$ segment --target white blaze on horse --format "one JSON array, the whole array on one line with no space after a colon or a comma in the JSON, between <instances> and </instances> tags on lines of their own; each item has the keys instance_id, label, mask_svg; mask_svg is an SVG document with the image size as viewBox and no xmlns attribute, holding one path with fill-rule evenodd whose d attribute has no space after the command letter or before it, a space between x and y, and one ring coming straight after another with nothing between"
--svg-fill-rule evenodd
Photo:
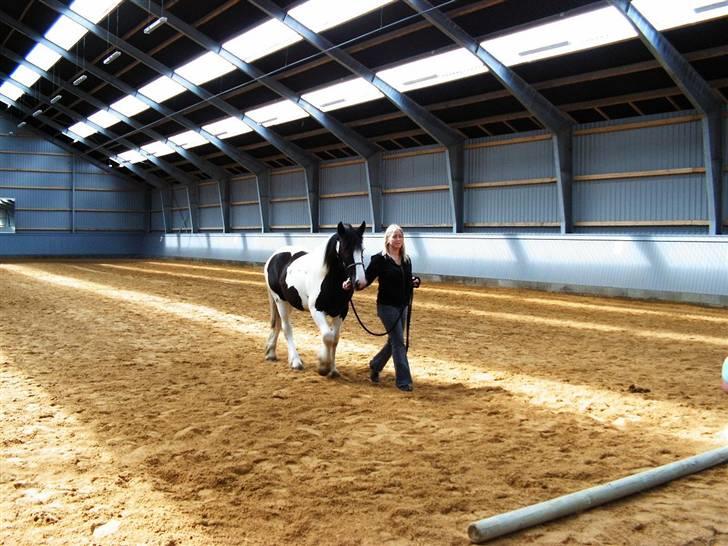
<instances>
[{"instance_id":1,"label":"white blaze on horse","mask_svg":"<svg viewBox=\"0 0 728 546\"><path fill-rule=\"evenodd\" d=\"M271 329L266 348L266 360L277 360L276 348L279 332L283 329L288 349L288 360L292 369L301 370L303 366L294 342L290 320L291 307L301 310L308 309L321 334L322 344L319 354L319 374L334 377L339 375L335 363L336 350L343 321L347 315L349 302L353 291L345 291L341 286L347 278L356 289L363 289L366 285L363 257L363 236L366 226L365 221L357 228L339 222L337 230L322 247L309 253L305 249L290 247L279 248L266 262L264 270L269 297L271 316Z\"/></svg>"}]
</instances>

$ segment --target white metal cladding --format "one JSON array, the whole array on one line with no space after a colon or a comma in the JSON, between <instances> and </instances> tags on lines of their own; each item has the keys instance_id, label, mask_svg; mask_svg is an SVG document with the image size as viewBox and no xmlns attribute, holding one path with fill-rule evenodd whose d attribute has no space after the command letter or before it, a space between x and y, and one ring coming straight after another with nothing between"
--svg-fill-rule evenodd
<instances>
[{"instance_id":1,"label":"white metal cladding","mask_svg":"<svg viewBox=\"0 0 728 546\"><path fill-rule=\"evenodd\" d=\"M243 201L258 200L256 177L247 177L249 178L233 179L230 183L230 194L232 202Z\"/></svg>"},{"instance_id":2,"label":"white metal cladding","mask_svg":"<svg viewBox=\"0 0 728 546\"><path fill-rule=\"evenodd\" d=\"M198 184L199 192L198 201L199 199L199 205L217 205L219 210L220 201L218 185L216 181L211 183L202 183Z\"/></svg>"},{"instance_id":3,"label":"white metal cladding","mask_svg":"<svg viewBox=\"0 0 728 546\"><path fill-rule=\"evenodd\" d=\"M75 215L75 229L81 231L91 230L92 231L144 231L146 227L145 222L146 213L142 212L133 213L108 211L106 212L89 212L77 211Z\"/></svg>"},{"instance_id":4,"label":"white metal cladding","mask_svg":"<svg viewBox=\"0 0 728 546\"><path fill-rule=\"evenodd\" d=\"M320 226L327 229L335 225L340 221L354 225L359 225L363 221L370 223L369 199L368 196L353 196L333 199L322 199L320 202Z\"/></svg>"},{"instance_id":5,"label":"white metal cladding","mask_svg":"<svg viewBox=\"0 0 728 546\"><path fill-rule=\"evenodd\" d=\"M705 191L705 177L701 174L615 180L604 180L574 183L573 194L575 215L574 222L586 221L669 220L707 220L707 203Z\"/></svg>"},{"instance_id":6,"label":"white metal cladding","mask_svg":"<svg viewBox=\"0 0 728 546\"><path fill-rule=\"evenodd\" d=\"M546 136L545 140L536 140L528 142L507 143L514 138L492 137L470 141L465 151L465 162L466 166L465 183L503 181L554 177L553 141L542 132L534 132L520 135L524 137L533 137Z\"/></svg>"},{"instance_id":7,"label":"white metal cladding","mask_svg":"<svg viewBox=\"0 0 728 546\"><path fill-rule=\"evenodd\" d=\"M230 220L231 224L231 230L260 230L260 216L259 209L257 204L252 204L250 205L238 205L231 208L231 216Z\"/></svg>"},{"instance_id":8,"label":"white metal cladding","mask_svg":"<svg viewBox=\"0 0 728 546\"><path fill-rule=\"evenodd\" d=\"M423 192L385 194L383 200L383 223L387 225L394 223L413 228L421 227L440 228L444 230L451 229L452 223L449 192L445 190Z\"/></svg>"},{"instance_id":9,"label":"white metal cladding","mask_svg":"<svg viewBox=\"0 0 728 546\"><path fill-rule=\"evenodd\" d=\"M270 223L271 229L308 229L310 225L310 220L307 200L298 200L292 201L272 202L270 208Z\"/></svg>"},{"instance_id":10,"label":"white metal cladding","mask_svg":"<svg viewBox=\"0 0 728 546\"><path fill-rule=\"evenodd\" d=\"M433 147L418 148L416 152L400 153L388 153L383 156L383 189L402 189L416 187L444 185L448 185L448 172L446 152L441 148Z\"/></svg>"},{"instance_id":11,"label":"white metal cladding","mask_svg":"<svg viewBox=\"0 0 728 546\"><path fill-rule=\"evenodd\" d=\"M368 192L366 169L366 164L363 160L355 163L347 162L340 166L335 163L322 163L320 171L320 195L353 192Z\"/></svg>"},{"instance_id":12,"label":"white metal cladding","mask_svg":"<svg viewBox=\"0 0 728 546\"><path fill-rule=\"evenodd\" d=\"M559 216L557 204L557 190L556 183L549 184L465 189L465 223L534 223L559 222Z\"/></svg>"},{"instance_id":13,"label":"white metal cladding","mask_svg":"<svg viewBox=\"0 0 728 546\"><path fill-rule=\"evenodd\" d=\"M304 169L290 169L277 172L273 171L271 177L271 198L300 197L305 197L307 194Z\"/></svg>"},{"instance_id":14,"label":"white metal cladding","mask_svg":"<svg viewBox=\"0 0 728 546\"><path fill-rule=\"evenodd\" d=\"M635 121L587 124L579 126L574 142L574 175L578 175L694 167L703 167L703 161L701 121L695 120L685 122L680 120L690 119L692 112L681 112L677 114L644 117L639 119L640 124L654 120L667 120L674 119L676 123L625 130L579 135L579 131L602 127L614 128L632 125Z\"/></svg>"}]
</instances>

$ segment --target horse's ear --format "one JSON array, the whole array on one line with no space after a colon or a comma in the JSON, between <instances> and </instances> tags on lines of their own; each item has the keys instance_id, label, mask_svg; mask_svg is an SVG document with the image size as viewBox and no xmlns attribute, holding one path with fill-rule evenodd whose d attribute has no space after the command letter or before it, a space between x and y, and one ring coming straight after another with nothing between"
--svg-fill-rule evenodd
<instances>
[{"instance_id":1,"label":"horse's ear","mask_svg":"<svg viewBox=\"0 0 728 546\"><path fill-rule=\"evenodd\" d=\"M340 221L337 226L337 231L339 235L343 237L345 234L345 229L343 223Z\"/></svg>"},{"instance_id":2,"label":"horse's ear","mask_svg":"<svg viewBox=\"0 0 728 546\"><path fill-rule=\"evenodd\" d=\"M364 233L366 229L366 223L364 220L360 226L359 226L358 230L359 234L363 236Z\"/></svg>"}]
</instances>

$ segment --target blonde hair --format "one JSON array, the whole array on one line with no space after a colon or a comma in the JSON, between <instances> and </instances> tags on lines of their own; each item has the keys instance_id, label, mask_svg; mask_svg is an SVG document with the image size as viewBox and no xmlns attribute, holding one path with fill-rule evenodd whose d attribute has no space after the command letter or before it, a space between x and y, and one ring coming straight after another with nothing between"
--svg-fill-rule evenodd
<instances>
[{"instance_id":1,"label":"blonde hair","mask_svg":"<svg viewBox=\"0 0 728 546\"><path fill-rule=\"evenodd\" d=\"M395 232L399 231L404 236L404 231L399 225L395 224L390 224L387 228L384 234L384 249L381 255L386 255L388 251L389 244ZM404 262L409 260L409 256L407 255L404 240L402 246L400 250L400 259Z\"/></svg>"}]
</instances>

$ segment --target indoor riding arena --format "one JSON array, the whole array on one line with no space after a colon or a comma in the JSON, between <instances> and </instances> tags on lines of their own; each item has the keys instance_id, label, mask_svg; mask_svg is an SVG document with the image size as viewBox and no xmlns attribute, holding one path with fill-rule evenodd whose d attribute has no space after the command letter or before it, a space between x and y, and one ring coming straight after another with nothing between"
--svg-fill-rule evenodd
<instances>
[{"instance_id":1,"label":"indoor riding arena","mask_svg":"<svg viewBox=\"0 0 728 546\"><path fill-rule=\"evenodd\" d=\"M728 4L711 0L356 0L93 0L12 0L0 5L0 344L0 545L13 546L85 544L101 546L378 545L728 545L728 31ZM363 272L375 256L422 280L401 315L414 389L398 390L391 359L375 383L368 364L390 337L377 314L385 277L364 288ZM330 300L347 310L340 333L331 311ZM405 238L398 257L389 234L397 224ZM316 307L287 312L277 281L295 305ZM304 365L300 371L288 359L294 343ZM402 294L413 283L402 273Z\"/></svg>"}]
</instances>

